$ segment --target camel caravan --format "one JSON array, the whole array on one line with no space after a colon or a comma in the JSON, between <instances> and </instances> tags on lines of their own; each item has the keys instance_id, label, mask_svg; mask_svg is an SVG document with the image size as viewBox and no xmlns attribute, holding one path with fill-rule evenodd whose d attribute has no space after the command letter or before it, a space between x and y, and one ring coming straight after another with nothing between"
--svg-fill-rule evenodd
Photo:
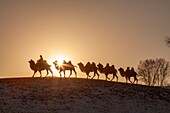
<instances>
[{"instance_id":1,"label":"camel caravan","mask_svg":"<svg viewBox=\"0 0 170 113\"><path fill-rule=\"evenodd\" d=\"M104 74L106 79L104 80L109 81L113 81L115 77L117 82L118 82L118 78L117 74L119 70L120 75L126 79L126 84L129 80L130 83L135 83L136 81L136 85L138 83L137 74L132 66L131 70L130 67L126 67L128 68L125 70L121 67L117 70L114 65L112 65L110 66L108 62L105 67L100 63L97 65L93 62L91 63L89 62L85 65L81 62L77 64L79 68L81 72L85 73L87 77L87 79L89 78L93 79L97 74L97 78L99 79L99 73L97 72L100 72L100 74ZM51 69L51 65L49 65L45 59L44 61L42 55L40 55L40 59L36 61L38 62L36 64L32 59L29 61L30 67L34 72L32 78L36 74L37 70L40 74L40 77L42 77L42 75L41 71L45 70L47 71L46 78L49 73L49 70L51 73L53 78L53 73ZM53 63L55 67L59 72L60 76L61 79L62 75L62 71L64 74L64 79L66 74L65 72L67 71L71 71L70 72L69 78L72 74L72 70L74 72L75 76L76 79L77 77L77 73L75 68L78 67L74 65L73 65L71 61L67 62L64 59L61 66L59 65L57 60L53 62ZM133 82L129 79L132 77L134 78L134 80ZM93 75L92 77L89 75L92 71ZM111 74L112 76L112 78L107 77Z\"/></svg>"}]
</instances>

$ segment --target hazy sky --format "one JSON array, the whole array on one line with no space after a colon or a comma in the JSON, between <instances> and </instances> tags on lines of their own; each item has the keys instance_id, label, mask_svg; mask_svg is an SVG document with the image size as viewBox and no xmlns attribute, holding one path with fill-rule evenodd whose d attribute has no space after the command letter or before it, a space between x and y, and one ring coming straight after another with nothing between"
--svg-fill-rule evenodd
<instances>
[{"instance_id":1,"label":"hazy sky","mask_svg":"<svg viewBox=\"0 0 170 113\"><path fill-rule=\"evenodd\" d=\"M1 74L0 77L23 76L32 76L33 72L29 67L28 60L32 59L35 60L39 59L39 55L42 54L47 61L52 62L53 57L63 56L70 60L75 64L79 62L86 63L88 61L105 64L108 62L115 65L116 68L129 66L133 66L136 68L140 61L149 58L166 58L166 60L170 60L170 49L164 44L164 36L170 36L170 0L0 0L0 50L1 54L0 59L0 70ZM79 75L82 75L79 70Z\"/></svg>"}]
</instances>

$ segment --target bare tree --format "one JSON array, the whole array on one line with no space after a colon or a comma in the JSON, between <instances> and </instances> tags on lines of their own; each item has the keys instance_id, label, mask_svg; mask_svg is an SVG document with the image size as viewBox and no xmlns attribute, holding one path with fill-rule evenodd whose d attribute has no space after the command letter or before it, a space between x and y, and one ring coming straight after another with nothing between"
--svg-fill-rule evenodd
<instances>
[{"instance_id":1,"label":"bare tree","mask_svg":"<svg viewBox=\"0 0 170 113\"><path fill-rule=\"evenodd\" d=\"M169 36L165 36L165 42L168 47L170 47L170 37Z\"/></svg>"},{"instance_id":2,"label":"bare tree","mask_svg":"<svg viewBox=\"0 0 170 113\"><path fill-rule=\"evenodd\" d=\"M165 58L161 58L157 59L147 59L143 61L140 61L139 65L138 66L138 74L140 78L141 81L150 86L156 86L154 85L162 86L166 84L166 80L169 75L170 77L169 73L170 67L169 62L164 59Z\"/></svg>"}]
</instances>

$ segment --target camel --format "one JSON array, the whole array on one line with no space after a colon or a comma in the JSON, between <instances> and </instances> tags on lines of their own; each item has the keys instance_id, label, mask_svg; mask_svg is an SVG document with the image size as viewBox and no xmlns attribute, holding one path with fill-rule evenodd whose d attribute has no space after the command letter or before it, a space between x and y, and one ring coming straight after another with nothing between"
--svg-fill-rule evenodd
<instances>
[{"instance_id":1,"label":"camel","mask_svg":"<svg viewBox=\"0 0 170 113\"><path fill-rule=\"evenodd\" d=\"M65 72L66 70L70 70L70 73L69 78L72 74L72 72L73 70L75 74L75 78L77 78L77 73L75 69L76 65L75 67L71 62L72 61L67 62L69 63L63 62L62 66L60 66L58 65L58 61L56 61L52 63L54 64L56 69L59 70L60 76L61 77L62 76L61 73L63 70L64 76L65 79Z\"/></svg>"},{"instance_id":2,"label":"camel","mask_svg":"<svg viewBox=\"0 0 170 113\"><path fill-rule=\"evenodd\" d=\"M120 67L118 70L119 70L121 76L126 78L126 82L127 84L128 80L132 83L135 83L136 80L136 85L138 83L137 74L134 70L134 68L131 68L131 71L128 66L126 71L124 71L124 69ZM134 77L134 81L133 82L129 79L132 77Z\"/></svg>"},{"instance_id":3,"label":"camel","mask_svg":"<svg viewBox=\"0 0 170 113\"><path fill-rule=\"evenodd\" d=\"M113 79L112 77L111 82L116 76L117 80L118 81L117 71L114 66L115 65L109 66L109 64L106 64L108 65L104 68L102 64L100 63L97 65L98 67L99 72L105 74L106 78L106 80L109 79L110 81L110 78L108 76L109 74L113 74Z\"/></svg>"},{"instance_id":4,"label":"camel","mask_svg":"<svg viewBox=\"0 0 170 113\"><path fill-rule=\"evenodd\" d=\"M78 62L78 65L81 71L85 73L86 73L87 77L88 80L88 77L92 77L88 74L91 72L94 72L94 77L93 75L92 80L96 75L97 73L98 77L99 80L99 73L98 75L96 64L93 62L91 65L89 61L84 67L84 64L80 62L79 64Z\"/></svg>"},{"instance_id":5,"label":"camel","mask_svg":"<svg viewBox=\"0 0 170 113\"><path fill-rule=\"evenodd\" d=\"M50 65L45 61L47 60L42 61L44 62L35 63L32 59L28 62L30 63L30 67L34 72L33 76L31 77L35 77L34 76L38 70L40 74L40 77L42 77L42 73L41 72L42 70L46 70L47 72L46 78L49 73L48 71L50 71L52 75L53 78L53 73L50 67L52 66Z\"/></svg>"}]
</instances>

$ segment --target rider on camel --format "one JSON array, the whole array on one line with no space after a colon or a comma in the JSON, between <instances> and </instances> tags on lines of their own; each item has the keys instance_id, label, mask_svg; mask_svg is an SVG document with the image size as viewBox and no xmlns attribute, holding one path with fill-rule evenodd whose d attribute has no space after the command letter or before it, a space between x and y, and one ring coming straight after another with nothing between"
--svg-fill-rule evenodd
<instances>
[{"instance_id":1,"label":"rider on camel","mask_svg":"<svg viewBox=\"0 0 170 113\"><path fill-rule=\"evenodd\" d=\"M38 62L36 63L43 63L44 61L42 55L40 55L40 59L36 61Z\"/></svg>"}]
</instances>

